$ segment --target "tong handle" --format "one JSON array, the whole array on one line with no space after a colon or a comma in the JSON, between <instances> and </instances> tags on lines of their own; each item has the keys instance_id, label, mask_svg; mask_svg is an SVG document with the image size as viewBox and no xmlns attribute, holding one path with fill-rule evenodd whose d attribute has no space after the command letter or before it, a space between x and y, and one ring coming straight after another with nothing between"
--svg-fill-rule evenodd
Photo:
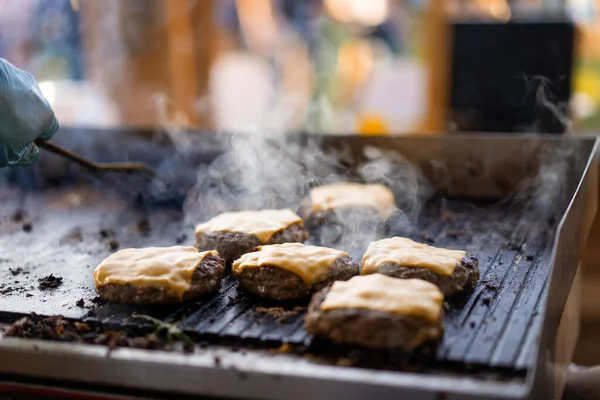
<instances>
[{"instance_id":1,"label":"tong handle","mask_svg":"<svg viewBox=\"0 0 600 400\"><path fill-rule=\"evenodd\" d=\"M36 139L34 142L37 146L53 153L69 159L79 165L97 172L115 171L120 172L133 172L137 171L146 173L155 176L156 172L146 164L134 162L128 163L102 163L94 162L83 157L62 147L47 141L44 141L40 139Z\"/></svg>"}]
</instances>

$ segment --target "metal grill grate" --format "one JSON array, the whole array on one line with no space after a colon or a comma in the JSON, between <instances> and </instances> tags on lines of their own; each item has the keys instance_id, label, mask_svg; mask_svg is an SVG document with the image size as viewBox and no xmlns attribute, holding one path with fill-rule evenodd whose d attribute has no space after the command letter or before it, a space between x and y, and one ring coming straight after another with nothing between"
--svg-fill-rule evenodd
<instances>
[{"instance_id":1,"label":"metal grill grate","mask_svg":"<svg viewBox=\"0 0 600 400\"><path fill-rule=\"evenodd\" d=\"M69 194L64 192L49 196L29 196L28 203L32 209L33 231L29 233L22 231L8 216L16 207L2 207L0 218L0 246L3 250L0 268L0 283L14 286L17 279L27 281L24 290L15 290L0 296L0 317L5 320L14 320L24 313L31 311L47 315L61 315L118 326L136 323L128 317L135 311L172 322L180 322L183 329L199 340L277 347L286 342L307 345L312 342L302 325L303 310L294 309L297 305L285 306L286 310L274 310L239 291L232 276L225 277L220 293L211 299L176 306L136 307L108 303L89 310L75 307L75 301L82 296L88 305L95 295L91 275L94 266L110 252L98 235L100 227L111 226L122 246L173 245L184 231L191 232L191 227L181 228L180 215L158 210L149 216L152 232L146 236L131 232L139 215L114 210L114 204L101 198L86 207L73 209L55 208L50 212L44 211ZM448 200L436 199L425 207L415 229L408 232L392 232L436 245L464 249L475 254L479 261L481 279L472 293L450 301L445 318L446 331L434 357L440 366L455 364L522 371L535 363L535 337L540 333L539 309L546 294L549 269L549 233L534 235L535 242L515 238L528 236L518 232L515 227L538 228L523 218L523 209L515 206L496 207L486 203L474 204L464 200ZM36 279L50 272L64 277L64 284L52 294L38 290ZM9 267L26 269L30 274L15 277L8 271ZM66 240L75 228L81 230L76 244ZM4 203L16 206L16 197L8 197ZM351 256L360 257L361 249L351 249ZM193 241L189 234L186 243Z\"/></svg>"}]
</instances>

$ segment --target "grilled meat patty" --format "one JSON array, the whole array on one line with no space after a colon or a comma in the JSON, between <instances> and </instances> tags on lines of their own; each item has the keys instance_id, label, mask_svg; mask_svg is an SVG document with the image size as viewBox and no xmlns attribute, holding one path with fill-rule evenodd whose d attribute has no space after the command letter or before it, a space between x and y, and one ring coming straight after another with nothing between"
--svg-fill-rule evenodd
<instances>
[{"instance_id":1,"label":"grilled meat patty","mask_svg":"<svg viewBox=\"0 0 600 400\"><path fill-rule=\"evenodd\" d=\"M221 231L204 233L196 235L196 246L200 251L209 250L216 250L226 262L229 265L243 254L253 251L257 247L262 245L298 242L302 242L308 239L308 234L305 229L303 223L296 223L278 232L274 233L266 243L262 243L258 237L250 234Z\"/></svg>"},{"instance_id":2,"label":"grilled meat patty","mask_svg":"<svg viewBox=\"0 0 600 400\"><path fill-rule=\"evenodd\" d=\"M200 250L217 250L229 265L243 254L250 252L261 245L302 242L308 239L308 234L301 218L289 210L263 210L259 211L247 211L224 213L203 224L198 225L196 229L196 247Z\"/></svg>"},{"instance_id":3,"label":"grilled meat patty","mask_svg":"<svg viewBox=\"0 0 600 400\"><path fill-rule=\"evenodd\" d=\"M473 287L479 279L478 261L473 255L461 250L455 250L435 247L413 241L407 238L399 237L392 237L372 242L363 256L361 263L361 274L366 275L376 273L380 273L391 277L405 279L421 279L432 283L438 286L444 295L449 296Z\"/></svg>"},{"instance_id":4,"label":"grilled meat patty","mask_svg":"<svg viewBox=\"0 0 600 400\"><path fill-rule=\"evenodd\" d=\"M396 314L388 312L361 308L346 308L323 310L322 305L331 289L330 285L318 292L312 297L305 319L305 328L308 333L342 344L357 345L377 349L384 349L401 348L405 350L411 350L428 342L434 342L442 336L443 332L441 310L439 319L436 323L422 317Z\"/></svg>"},{"instance_id":5,"label":"grilled meat patty","mask_svg":"<svg viewBox=\"0 0 600 400\"><path fill-rule=\"evenodd\" d=\"M377 268L377 272L391 277L405 279L421 279L436 284L445 296L450 296L463 291L473 288L478 281L480 276L478 265L478 260L471 254L467 254L455 268L451 276L447 276L439 275L426 268L414 267L407 267L393 263L386 263L382 264Z\"/></svg>"},{"instance_id":6,"label":"grilled meat patty","mask_svg":"<svg viewBox=\"0 0 600 400\"><path fill-rule=\"evenodd\" d=\"M277 245L288 257L281 258L267 254L263 256L258 253L272 250L273 246L260 246L257 252L249 253L234 262L232 270L238 281L241 289L259 296L277 301L287 301L298 300L306 297L310 294L337 280L347 280L359 273L359 264L344 252L313 246L305 246L301 244L289 244L285 245ZM295 247L300 245L303 249L312 248L335 252L329 255L328 261L321 263L323 273L316 274L314 279L311 280L283 267L288 263L293 263L300 271L305 267L310 270L310 256L303 257L302 253L295 253L296 249L290 250L289 247ZM252 256L261 257L261 261L248 261ZM250 267L241 267L245 263L253 263Z\"/></svg>"},{"instance_id":7,"label":"grilled meat patty","mask_svg":"<svg viewBox=\"0 0 600 400\"><path fill-rule=\"evenodd\" d=\"M393 193L385 186L378 184L339 183L315 187L311 190L301 203L298 214L304 219L306 226L314 235L319 242L329 244L341 241L348 232L352 233L358 230L362 232L374 232L377 236L385 234L389 229L387 223L396 212L395 199Z\"/></svg>"},{"instance_id":8,"label":"grilled meat patty","mask_svg":"<svg viewBox=\"0 0 600 400\"><path fill-rule=\"evenodd\" d=\"M380 231L384 230L386 219L382 217L378 210L372 207L366 206L346 206L334 209L319 210L315 210L310 198L306 197L301 203L298 214L302 217L305 222L307 228L312 231L324 226L337 226L344 227L361 225L365 230L374 228Z\"/></svg>"},{"instance_id":9,"label":"grilled meat patty","mask_svg":"<svg viewBox=\"0 0 600 400\"><path fill-rule=\"evenodd\" d=\"M193 299L217 292L221 284L221 279L225 270L225 261L215 252L206 255L195 268L191 276L189 286L182 294L178 295L171 290L170 283L154 284L141 284L135 280L131 282L115 283L109 283L100 285L96 281L96 290L101 297L107 300L121 303L140 304L164 304L185 301Z\"/></svg>"}]
</instances>

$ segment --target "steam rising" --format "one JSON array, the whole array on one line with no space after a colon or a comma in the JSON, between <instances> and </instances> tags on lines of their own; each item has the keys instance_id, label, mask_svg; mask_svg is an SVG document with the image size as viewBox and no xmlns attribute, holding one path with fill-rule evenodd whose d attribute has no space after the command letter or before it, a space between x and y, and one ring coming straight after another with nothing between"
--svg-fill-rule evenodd
<instances>
[{"instance_id":1,"label":"steam rising","mask_svg":"<svg viewBox=\"0 0 600 400\"><path fill-rule=\"evenodd\" d=\"M248 134L222 135L227 142L227 151L208 165L201 165L197 171L197 182L185 201L184 209L187 223L191 224L200 222L226 211L288 208L296 212L311 187L336 182L353 181L384 184L392 190L402 206L392 220L397 228L415 223L424 199L430 192L429 185L418 169L412 166L400 154L371 147L364 148L363 161L350 168L344 166L353 164L349 149L342 148L327 152L323 151L317 138L310 136L305 144L288 136L261 132ZM381 222L377 215L357 209L337 213L337 223L329 225L320 230L317 240L321 244L330 245L347 250L364 247L381 236Z\"/></svg>"}]
</instances>

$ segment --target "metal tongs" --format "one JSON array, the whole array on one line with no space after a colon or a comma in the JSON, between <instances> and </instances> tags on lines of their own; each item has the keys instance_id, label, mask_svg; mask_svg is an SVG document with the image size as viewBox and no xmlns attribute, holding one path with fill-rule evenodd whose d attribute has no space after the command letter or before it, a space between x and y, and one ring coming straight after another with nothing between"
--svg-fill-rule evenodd
<instances>
[{"instance_id":1,"label":"metal tongs","mask_svg":"<svg viewBox=\"0 0 600 400\"><path fill-rule=\"evenodd\" d=\"M156 177L156 172L151 167L144 163L138 162L129 162L119 163L115 162L107 163L95 162L87 159L62 147L47 141L38 139L34 141L37 146L68 159L81 166L98 173L109 172L138 173L142 174L149 178Z\"/></svg>"}]
</instances>

